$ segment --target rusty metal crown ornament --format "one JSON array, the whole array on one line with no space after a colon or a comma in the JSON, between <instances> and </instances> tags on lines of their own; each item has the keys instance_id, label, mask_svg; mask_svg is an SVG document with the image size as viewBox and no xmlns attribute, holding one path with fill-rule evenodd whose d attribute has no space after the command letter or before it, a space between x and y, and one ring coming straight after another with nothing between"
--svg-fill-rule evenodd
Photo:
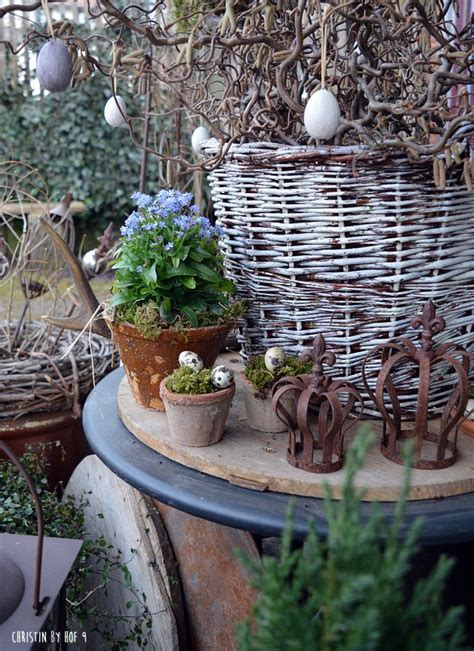
<instances>
[{"instance_id":1,"label":"rusty metal crown ornament","mask_svg":"<svg viewBox=\"0 0 474 651\"><path fill-rule=\"evenodd\" d=\"M445 329L445 320L436 314L435 306L431 300L426 302L421 313L413 318L410 325L416 329L421 327L420 344L416 347L408 337L400 337L375 347L367 353L362 366L362 376L365 388L384 420L381 450L385 457L397 463L405 463L402 451L403 443L410 439L415 440L412 462L413 467L421 469L441 469L452 465L456 459L457 424L463 417L469 397L469 380L470 354L462 347L452 342L446 342L435 348L433 337ZM430 424L429 398L433 366L444 363L447 367L446 374L451 370L453 378L453 389L444 405L438 425ZM414 366L418 373L418 391L415 411L403 414L399 398L400 392L393 379L393 373L402 366L405 370L407 365ZM377 375L374 393L367 382L366 369L369 361L378 353L381 358L381 366Z\"/></svg>"},{"instance_id":2,"label":"rusty metal crown ornament","mask_svg":"<svg viewBox=\"0 0 474 651\"><path fill-rule=\"evenodd\" d=\"M333 381L331 377L324 373L324 365L333 366L335 362L335 353L326 350L326 342L321 334L314 339L312 350L301 357L302 361L313 361L312 373L293 377L284 377L277 382L273 389L272 407L279 419L287 426L289 433L289 444L287 452L287 459L290 464L300 469L317 473L327 473L339 470L343 464L343 449L344 425L351 414L355 415L356 402L360 405L357 418L361 415L364 405L361 395L351 383L343 381ZM289 397L295 409L289 410L288 399Z\"/></svg>"}]
</instances>

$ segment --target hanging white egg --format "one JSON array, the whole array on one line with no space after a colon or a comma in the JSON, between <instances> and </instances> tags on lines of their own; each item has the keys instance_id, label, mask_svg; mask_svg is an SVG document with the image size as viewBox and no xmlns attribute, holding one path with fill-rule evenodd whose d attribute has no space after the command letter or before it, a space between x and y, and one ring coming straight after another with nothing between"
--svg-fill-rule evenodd
<instances>
[{"instance_id":1,"label":"hanging white egg","mask_svg":"<svg viewBox=\"0 0 474 651\"><path fill-rule=\"evenodd\" d=\"M234 381L234 374L232 370L228 367L224 365L219 365L214 368L211 373L211 381L213 385L220 389L223 389L231 386Z\"/></svg>"},{"instance_id":2,"label":"hanging white egg","mask_svg":"<svg viewBox=\"0 0 474 651\"><path fill-rule=\"evenodd\" d=\"M191 142L193 150L198 154L202 153L202 144L211 137L207 128L203 126L198 126L193 132L191 138Z\"/></svg>"},{"instance_id":3,"label":"hanging white egg","mask_svg":"<svg viewBox=\"0 0 474 651\"><path fill-rule=\"evenodd\" d=\"M203 362L200 356L192 351L182 351L179 356L178 360L180 367L189 367L198 372L204 368Z\"/></svg>"},{"instance_id":4,"label":"hanging white egg","mask_svg":"<svg viewBox=\"0 0 474 651\"><path fill-rule=\"evenodd\" d=\"M108 124L113 127L119 127L126 122L127 111L124 99L121 96L117 95L109 98L104 108L104 117Z\"/></svg>"},{"instance_id":5,"label":"hanging white egg","mask_svg":"<svg viewBox=\"0 0 474 651\"><path fill-rule=\"evenodd\" d=\"M316 139L327 140L331 139L336 133L340 124L340 109L336 98L331 92L326 89L320 89L311 96L306 105L304 113L304 125L309 135Z\"/></svg>"},{"instance_id":6,"label":"hanging white egg","mask_svg":"<svg viewBox=\"0 0 474 651\"><path fill-rule=\"evenodd\" d=\"M38 53L36 65L36 72L39 83L42 88L51 92L60 92L64 91L69 87L73 74L73 68L71 56L67 48L61 40L56 39L52 39L45 44Z\"/></svg>"},{"instance_id":7,"label":"hanging white egg","mask_svg":"<svg viewBox=\"0 0 474 651\"><path fill-rule=\"evenodd\" d=\"M279 347L272 347L267 350L265 354L264 359L265 366L268 371L272 373L278 370L284 366L285 361L286 357L284 351Z\"/></svg>"}]
</instances>

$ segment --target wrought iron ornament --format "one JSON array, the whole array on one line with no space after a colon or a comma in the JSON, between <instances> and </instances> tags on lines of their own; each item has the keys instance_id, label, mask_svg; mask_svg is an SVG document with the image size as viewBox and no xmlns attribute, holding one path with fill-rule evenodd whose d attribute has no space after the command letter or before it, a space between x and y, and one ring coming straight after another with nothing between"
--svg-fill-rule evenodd
<instances>
[{"instance_id":1,"label":"wrought iron ornament","mask_svg":"<svg viewBox=\"0 0 474 651\"><path fill-rule=\"evenodd\" d=\"M290 464L300 469L311 472L326 473L339 470L343 464L343 448L344 426L349 416L353 413L357 402L361 405L357 415L358 419L363 411L363 400L359 392L351 383L343 381L333 381L331 377L324 373L324 365L333 366L336 359L334 353L326 350L326 342L321 334L315 338L311 352L302 355L302 361L313 361L312 373L293 377L284 377L276 383L273 389L272 407L279 419L287 426L289 433L289 446L287 452L287 459ZM281 400L290 397L294 402L294 414L287 410Z\"/></svg>"},{"instance_id":2,"label":"wrought iron ornament","mask_svg":"<svg viewBox=\"0 0 474 651\"><path fill-rule=\"evenodd\" d=\"M396 338L387 343L373 348L365 357L362 368L362 376L365 387L384 420L381 450L385 457L397 463L404 463L402 451L403 443L408 439L415 439L412 467L422 469L441 469L452 465L456 459L456 447L457 431L456 426L463 417L469 397L469 380L470 354L462 347L453 342L448 342L436 347L433 340L434 336L444 330L446 326L445 320L436 314L436 308L431 300L424 304L422 312L411 321L411 327L416 329L422 327L419 346L415 346L411 340L405 337ZM454 372L452 391L443 408L437 432L429 421L429 408L430 388L433 366L446 361ZM402 364L411 364L418 368L418 387L417 400L414 412L407 413L404 420L398 394L400 390L393 381L392 374ZM374 393L368 385L365 371L370 358L377 354L381 355L381 367L378 373Z\"/></svg>"}]
</instances>

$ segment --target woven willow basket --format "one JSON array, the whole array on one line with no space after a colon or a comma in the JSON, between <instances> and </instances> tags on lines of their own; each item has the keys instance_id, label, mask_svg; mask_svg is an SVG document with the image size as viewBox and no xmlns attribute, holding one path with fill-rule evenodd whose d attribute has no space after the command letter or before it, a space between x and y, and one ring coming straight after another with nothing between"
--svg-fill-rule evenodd
<instances>
[{"instance_id":1,"label":"woven willow basket","mask_svg":"<svg viewBox=\"0 0 474 651\"><path fill-rule=\"evenodd\" d=\"M453 340L473 350L474 341L474 195L466 190L458 168L450 168L445 191L435 188L431 162L410 163L404 155L368 154L359 148L295 147L259 143L233 146L220 166L209 175L216 216L224 231L223 247L228 275L236 282L240 296L247 301L247 314L239 335L244 357L276 344L296 354L309 345L317 333L323 333L338 359L333 376L360 383L361 363L368 349L395 336L410 334L409 322L430 297L448 324L438 341ZM432 381L432 411L436 412L452 388L449 373L441 366ZM417 388L413 373L406 368L399 376L404 408L413 408ZM411 331L415 341L418 333Z\"/></svg>"}]
</instances>

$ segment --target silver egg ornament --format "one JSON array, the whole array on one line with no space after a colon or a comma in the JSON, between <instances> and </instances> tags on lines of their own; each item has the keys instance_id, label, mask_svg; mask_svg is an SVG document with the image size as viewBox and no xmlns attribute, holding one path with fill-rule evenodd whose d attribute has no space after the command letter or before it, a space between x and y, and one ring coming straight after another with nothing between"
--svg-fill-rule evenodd
<instances>
[{"instance_id":1,"label":"silver egg ornament","mask_svg":"<svg viewBox=\"0 0 474 651\"><path fill-rule=\"evenodd\" d=\"M284 351L279 347L275 346L267 350L264 356L264 361L266 369L270 372L273 373L283 367L285 363L286 357Z\"/></svg>"},{"instance_id":2,"label":"silver egg ornament","mask_svg":"<svg viewBox=\"0 0 474 651\"><path fill-rule=\"evenodd\" d=\"M73 74L73 68L71 56L67 48L61 40L53 39L44 44L37 56L36 69L37 78L42 88L51 92L60 92L64 91L69 87Z\"/></svg>"},{"instance_id":3,"label":"silver egg ornament","mask_svg":"<svg viewBox=\"0 0 474 651\"><path fill-rule=\"evenodd\" d=\"M232 385L234 381L234 372L228 367L224 365L219 365L214 368L211 373L211 381L214 386L220 389L226 388Z\"/></svg>"},{"instance_id":4,"label":"silver egg ornament","mask_svg":"<svg viewBox=\"0 0 474 651\"><path fill-rule=\"evenodd\" d=\"M192 351L184 351L180 353L178 360L180 367L189 367L198 372L204 368L203 362L200 356Z\"/></svg>"}]
</instances>

